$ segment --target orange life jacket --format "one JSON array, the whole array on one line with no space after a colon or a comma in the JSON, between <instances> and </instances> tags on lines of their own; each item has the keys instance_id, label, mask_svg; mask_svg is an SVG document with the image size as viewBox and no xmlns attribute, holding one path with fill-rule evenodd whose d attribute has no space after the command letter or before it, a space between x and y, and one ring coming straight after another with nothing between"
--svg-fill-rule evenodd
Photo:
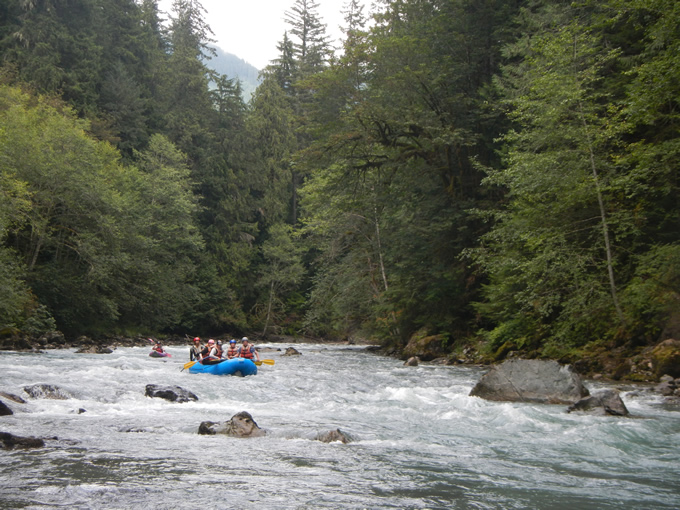
<instances>
[{"instance_id":1,"label":"orange life jacket","mask_svg":"<svg viewBox=\"0 0 680 510\"><path fill-rule=\"evenodd\" d=\"M227 358L230 359L238 356L238 348L234 346L233 348L230 347L227 351Z\"/></svg>"},{"instance_id":2,"label":"orange life jacket","mask_svg":"<svg viewBox=\"0 0 680 510\"><path fill-rule=\"evenodd\" d=\"M254 355L253 353L254 347L255 346L250 345L245 349L242 347L239 348L239 353L240 357L247 359L253 359Z\"/></svg>"}]
</instances>

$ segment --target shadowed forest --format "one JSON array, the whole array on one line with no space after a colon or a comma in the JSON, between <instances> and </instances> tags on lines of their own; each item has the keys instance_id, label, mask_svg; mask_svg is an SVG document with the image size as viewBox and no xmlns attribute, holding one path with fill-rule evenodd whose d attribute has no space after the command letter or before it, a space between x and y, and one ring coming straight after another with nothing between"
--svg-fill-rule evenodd
<instances>
[{"instance_id":1,"label":"shadowed forest","mask_svg":"<svg viewBox=\"0 0 680 510\"><path fill-rule=\"evenodd\" d=\"M598 350L626 349L629 354L680 332L680 182L680 3L673 0L379 0L370 12L355 0L346 1L342 46L332 49L315 0L291 0L276 59L261 72L261 83L246 103L239 83L208 69L213 41L203 8L197 0L175 0L171 13L161 13L154 0L4 0L0 12L0 329L37 336L54 329L69 335L238 333L370 339L396 350L418 341L451 356L473 346L485 360L501 360L511 352L573 361Z\"/></svg>"}]
</instances>

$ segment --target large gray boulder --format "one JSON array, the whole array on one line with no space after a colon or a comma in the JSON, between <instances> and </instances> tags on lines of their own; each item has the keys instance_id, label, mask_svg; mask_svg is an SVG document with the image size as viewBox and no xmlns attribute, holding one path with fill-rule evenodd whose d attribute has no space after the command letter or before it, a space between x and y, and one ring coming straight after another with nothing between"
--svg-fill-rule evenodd
<instances>
[{"instance_id":1,"label":"large gray boulder","mask_svg":"<svg viewBox=\"0 0 680 510\"><path fill-rule=\"evenodd\" d=\"M261 437L266 435L266 431L260 428L248 412L243 411L236 414L229 420L225 422L218 422L204 421L199 426L198 434L209 435L224 434L230 436L245 438L250 437Z\"/></svg>"},{"instance_id":2,"label":"large gray boulder","mask_svg":"<svg viewBox=\"0 0 680 510\"><path fill-rule=\"evenodd\" d=\"M182 403L192 401L197 401L198 397L192 392L184 389L178 386L163 386L152 384L148 384L146 387L145 395L154 398L162 398L174 402Z\"/></svg>"},{"instance_id":3,"label":"large gray boulder","mask_svg":"<svg viewBox=\"0 0 680 510\"><path fill-rule=\"evenodd\" d=\"M480 380L471 391L470 396L476 396L487 400L528 402L552 404L571 404L588 395L588 390L583 386L580 376L572 370L571 365L561 365L555 361L512 359L494 367L486 374Z\"/></svg>"},{"instance_id":4,"label":"large gray boulder","mask_svg":"<svg viewBox=\"0 0 680 510\"><path fill-rule=\"evenodd\" d=\"M597 392L590 396L583 398L568 408L567 412L580 411L589 414L601 416L609 415L618 416L628 416L629 413L618 392L610 389L606 389Z\"/></svg>"}]
</instances>

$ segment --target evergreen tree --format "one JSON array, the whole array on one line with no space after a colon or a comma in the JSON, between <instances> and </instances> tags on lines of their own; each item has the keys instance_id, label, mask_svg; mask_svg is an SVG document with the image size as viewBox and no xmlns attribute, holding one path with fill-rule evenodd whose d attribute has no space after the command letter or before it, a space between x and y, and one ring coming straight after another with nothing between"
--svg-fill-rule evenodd
<instances>
[{"instance_id":1,"label":"evergreen tree","mask_svg":"<svg viewBox=\"0 0 680 510\"><path fill-rule=\"evenodd\" d=\"M345 43L345 54L318 78L308 80L318 96L308 129L315 141L301 160L310 168L310 181L305 187L305 209L311 233L322 236L322 269L316 278L310 320L321 317L376 333L396 343L404 342L417 329L459 337L469 336L475 316L470 304L478 289L473 273L459 257L465 249L473 246L483 227L468 209L481 206L487 198L478 166L494 162L493 141L499 115L489 116L484 108L485 96L500 49L488 33L500 34L507 12L500 2L391 2L375 15L376 24L367 35L355 29ZM362 303L351 303L351 296L361 296ZM334 296L332 307L327 306L329 294ZM340 280L339 274L353 275ZM361 21L350 16L349 23Z\"/></svg>"},{"instance_id":2,"label":"evergreen tree","mask_svg":"<svg viewBox=\"0 0 680 510\"><path fill-rule=\"evenodd\" d=\"M8 16L11 25L2 41L1 51L4 60L16 65L21 79L29 83L39 91L50 93L60 92L64 99L83 113L96 113L97 89L98 81L102 71L102 47L97 44L97 16L98 8L96 0L75 0L68 2L45 0L38 2L11 3L12 15Z\"/></svg>"},{"instance_id":3,"label":"evergreen tree","mask_svg":"<svg viewBox=\"0 0 680 510\"><path fill-rule=\"evenodd\" d=\"M323 69L330 55L330 46L326 32L326 25L322 23L318 10L319 4L314 0L296 0L290 10L285 12L285 22L290 25L290 33L295 39L293 45L299 74L298 78L309 76Z\"/></svg>"}]
</instances>

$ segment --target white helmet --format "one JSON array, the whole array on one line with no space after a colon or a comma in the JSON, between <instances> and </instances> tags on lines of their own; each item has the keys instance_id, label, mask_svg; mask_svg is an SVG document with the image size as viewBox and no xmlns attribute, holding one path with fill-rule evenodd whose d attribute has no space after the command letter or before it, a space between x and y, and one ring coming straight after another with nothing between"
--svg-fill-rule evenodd
<instances>
[{"instance_id":1,"label":"white helmet","mask_svg":"<svg viewBox=\"0 0 680 510\"><path fill-rule=\"evenodd\" d=\"M244 341L248 341L248 338L247 337L243 337L242 339L242 343Z\"/></svg>"}]
</instances>

